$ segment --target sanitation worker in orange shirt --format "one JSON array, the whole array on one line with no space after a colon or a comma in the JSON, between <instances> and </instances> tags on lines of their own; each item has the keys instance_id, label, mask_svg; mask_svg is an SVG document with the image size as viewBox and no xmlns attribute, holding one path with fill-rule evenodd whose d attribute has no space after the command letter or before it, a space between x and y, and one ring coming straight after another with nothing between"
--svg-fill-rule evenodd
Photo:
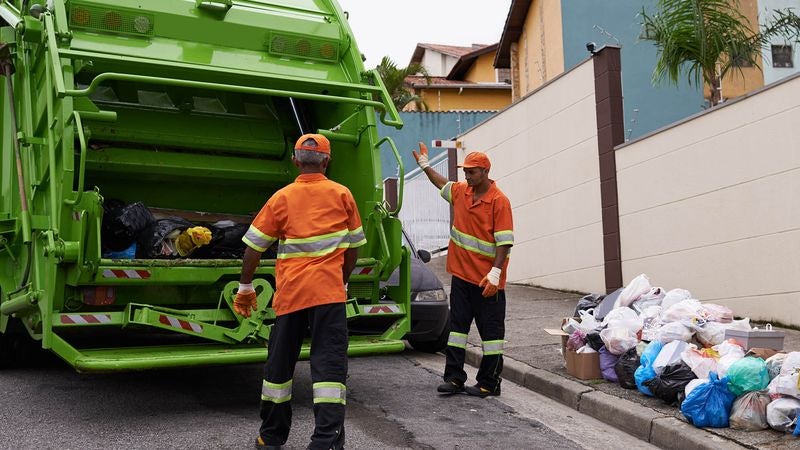
<instances>
[{"instance_id":1,"label":"sanitation worker in orange shirt","mask_svg":"<svg viewBox=\"0 0 800 450\"><path fill-rule=\"evenodd\" d=\"M348 337L345 306L347 281L356 263L358 247L366 243L357 207L351 192L345 187L326 178L324 174L330 160L330 143L323 135L305 134L296 142L293 161L301 172L294 182L276 192L266 203L243 238L248 247L244 255L240 286L234 301L234 310L247 318L257 306L252 280L262 254L277 240L276 289L272 304L277 317L270 336L262 389L260 414L262 421L256 447L279 449L287 440L291 424L292 377L306 330L311 329L311 353L310 357L315 423L309 449L339 449L344 447L344 431Z\"/></svg>"},{"instance_id":2,"label":"sanitation worker in orange shirt","mask_svg":"<svg viewBox=\"0 0 800 450\"><path fill-rule=\"evenodd\" d=\"M504 325L506 302L504 289L510 248L513 244L513 226L510 202L489 177L491 164L486 154L479 152L468 153L462 165L466 182L451 182L429 167L427 146L420 142L419 153L412 152L418 164L433 184L440 190L441 196L453 206L454 215L447 257L447 270L452 276L450 302L450 331L446 353L444 383L438 386L438 392L448 394L464 392L474 396L500 395L501 374L503 366ZM463 369L468 332L474 319L482 341L483 355L474 386L465 386L467 377Z\"/></svg>"}]
</instances>

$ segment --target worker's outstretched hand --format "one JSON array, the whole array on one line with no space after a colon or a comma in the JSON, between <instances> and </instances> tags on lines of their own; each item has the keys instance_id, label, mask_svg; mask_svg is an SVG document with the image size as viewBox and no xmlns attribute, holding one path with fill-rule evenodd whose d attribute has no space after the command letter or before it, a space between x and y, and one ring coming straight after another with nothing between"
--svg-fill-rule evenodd
<instances>
[{"instance_id":1,"label":"worker's outstretched hand","mask_svg":"<svg viewBox=\"0 0 800 450\"><path fill-rule=\"evenodd\" d=\"M487 275L483 278L479 284L479 286L484 288L482 293L483 297L492 297L496 295L498 291L498 287L500 282L500 277L502 270L494 266Z\"/></svg>"},{"instance_id":2,"label":"worker's outstretched hand","mask_svg":"<svg viewBox=\"0 0 800 450\"><path fill-rule=\"evenodd\" d=\"M420 168L424 170L429 167L428 155L428 151L427 146L423 143L419 141L419 153L412 151L412 154Z\"/></svg>"},{"instance_id":3,"label":"worker's outstretched hand","mask_svg":"<svg viewBox=\"0 0 800 450\"><path fill-rule=\"evenodd\" d=\"M235 296L233 304L234 310L239 314L245 317L251 317L251 310L255 311L257 308L257 296L252 284L244 284L240 283L240 286Z\"/></svg>"}]
</instances>

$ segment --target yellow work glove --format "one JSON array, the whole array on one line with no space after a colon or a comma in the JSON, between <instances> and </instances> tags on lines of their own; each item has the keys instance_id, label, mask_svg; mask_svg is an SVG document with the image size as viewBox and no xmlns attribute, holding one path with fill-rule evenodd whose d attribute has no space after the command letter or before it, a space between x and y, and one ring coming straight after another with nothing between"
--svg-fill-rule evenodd
<instances>
[{"instance_id":1,"label":"yellow work glove","mask_svg":"<svg viewBox=\"0 0 800 450\"><path fill-rule=\"evenodd\" d=\"M187 256L193 252L197 248L208 244L211 240L212 236L211 231L207 228L198 226L186 229L176 238L176 249L179 255L183 257Z\"/></svg>"},{"instance_id":2,"label":"yellow work glove","mask_svg":"<svg viewBox=\"0 0 800 450\"><path fill-rule=\"evenodd\" d=\"M500 276L502 272L501 268L493 267L487 275L483 278L479 284L479 286L484 288L482 295L485 297L491 297L497 294L500 281Z\"/></svg>"},{"instance_id":3,"label":"yellow work glove","mask_svg":"<svg viewBox=\"0 0 800 450\"><path fill-rule=\"evenodd\" d=\"M419 154L412 150L412 154L420 168L423 170L429 167L428 150L425 144L419 141Z\"/></svg>"},{"instance_id":4,"label":"yellow work glove","mask_svg":"<svg viewBox=\"0 0 800 450\"><path fill-rule=\"evenodd\" d=\"M245 317L251 317L251 308L253 311L257 310L257 296L252 284L244 284L240 283L233 304L234 310L239 314Z\"/></svg>"}]
</instances>

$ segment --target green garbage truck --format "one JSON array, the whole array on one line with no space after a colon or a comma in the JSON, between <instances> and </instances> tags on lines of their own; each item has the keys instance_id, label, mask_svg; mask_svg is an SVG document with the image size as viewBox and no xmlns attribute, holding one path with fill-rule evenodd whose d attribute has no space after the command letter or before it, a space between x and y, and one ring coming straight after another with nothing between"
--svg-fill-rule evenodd
<instances>
[{"instance_id":1,"label":"green garbage truck","mask_svg":"<svg viewBox=\"0 0 800 450\"><path fill-rule=\"evenodd\" d=\"M333 153L327 176L349 188L357 201L368 243L362 247L348 287L347 315L353 325L376 320L388 324L376 333L350 336L350 356L400 352L410 325L410 264L397 214L402 202L402 180L396 206L385 204L380 169L380 153L395 156L402 170L402 161L391 139L378 137L376 121L400 128L401 120L376 71L366 71L344 11L332 0L0 0L0 147L0 363L12 362L30 343L54 353L80 372L116 371L264 361L274 313L270 306L274 285L275 256L263 258L256 275L259 310L247 319L233 312L232 301L241 268L241 256L230 252L169 253L172 234L165 236L158 224L180 223L166 232L204 226L214 243L218 232L245 227L273 192L292 182L298 173L290 161L293 143L302 133L321 133L332 142ZM126 222L123 212L138 209L142 214ZM399 270L399 282L387 287L385 280ZM121 248L109 239L127 236ZM304 345L300 358L308 358L309 347Z\"/></svg>"}]
</instances>

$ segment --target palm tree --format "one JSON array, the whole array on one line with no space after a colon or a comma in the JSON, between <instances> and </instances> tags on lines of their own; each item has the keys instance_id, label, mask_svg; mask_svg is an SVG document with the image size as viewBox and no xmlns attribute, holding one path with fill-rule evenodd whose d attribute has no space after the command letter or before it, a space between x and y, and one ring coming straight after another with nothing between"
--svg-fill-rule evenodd
<instances>
[{"instance_id":1,"label":"palm tree","mask_svg":"<svg viewBox=\"0 0 800 450\"><path fill-rule=\"evenodd\" d=\"M386 88L398 110L402 110L408 104L414 102L419 110L427 110L427 106L423 100L406 86L405 81L406 77L417 74L422 74L429 85L430 79L427 70L420 64L413 63L403 68L399 68L388 56L384 56L379 64L376 68L382 79Z\"/></svg>"},{"instance_id":2,"label":"palm tree","mask_svg":"<svg viewBox=\"0 0 800 450\"><path fill-rule=\"evenodd\" d=\"M666 78L676 85L683 69L688 70L688 80L690 84L700 85L701 81L709 85L711 92L711 106L721 103L720 81L730 70L737 70L742 74L742 66L748 65L760 68L758 62L762 48L770 44L771 40L776 37L797 41L800 36L800 19L791 9L775 10L771 20L760 30L755 31L750 28L748 19L739 11L738 0L658 0L656 13L650 15L643 9L641 15L645 39L654 41L658 52L658 59L653 74L653 83L662 82Z\"/></svg>"}]
</instances>

